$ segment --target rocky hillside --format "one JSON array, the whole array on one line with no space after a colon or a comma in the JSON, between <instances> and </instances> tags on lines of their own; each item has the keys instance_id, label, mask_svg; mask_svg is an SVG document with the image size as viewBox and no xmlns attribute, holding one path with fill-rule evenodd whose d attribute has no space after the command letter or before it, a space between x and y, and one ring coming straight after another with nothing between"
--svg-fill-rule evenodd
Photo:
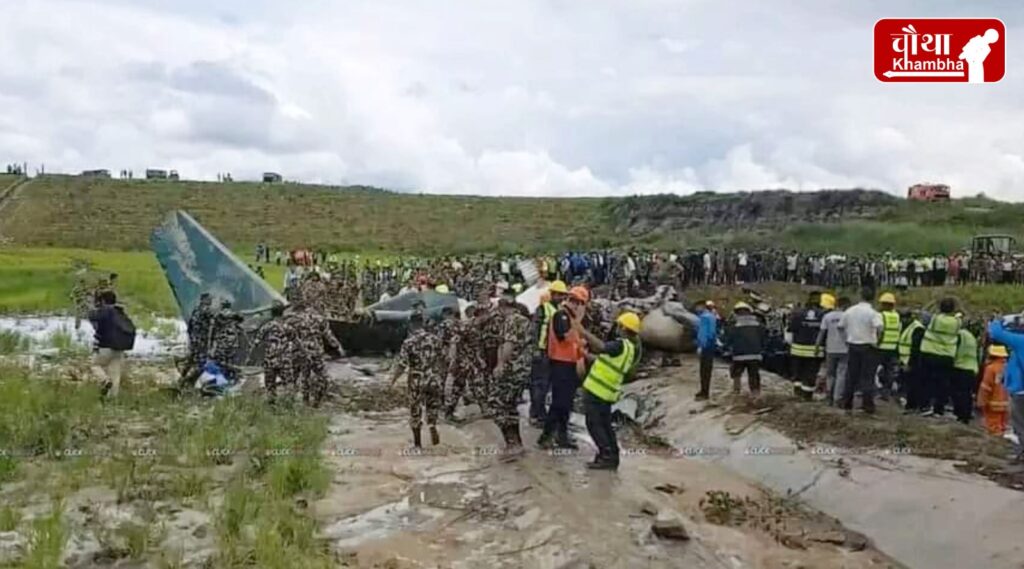
<instances>
[{"instance_id":1,"label":"rocky hillside","mask_svg":"<svg viewBox=\"0 0 1024 569\"><path fill-rule=\"evenodd\" d=\"M825 190L813 192L793 192L784 190L732 193L703 192L688 196L664 195L627 198L610 202L610 208L620 230L624 230L635 236L703 228L725 229L762 229L781 228L801 223L828 223L877 217L902 201L882 191L854 189L850 190Z\"/></svg>"}]
</instances>

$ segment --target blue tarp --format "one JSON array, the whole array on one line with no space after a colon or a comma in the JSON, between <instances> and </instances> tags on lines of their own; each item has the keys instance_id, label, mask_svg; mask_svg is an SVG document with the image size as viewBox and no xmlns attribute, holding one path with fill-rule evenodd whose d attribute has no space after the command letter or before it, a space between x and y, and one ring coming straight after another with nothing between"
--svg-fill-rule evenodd
<instances>
[{"instance_id":1,"label":"blue tarp","mask_svg":"<svg viewBox=\"0 0 1024 569\"><path fill-rule=\"evenodd\" d=\"M230 252L227 248L188 214L180 210L169 213L164 223L155 229L151 236L151 246L164 271L178 305L182 318L186 320L198 303L200 294L204 292L210 293L216 304L223 299L231 300L233 310L246 314L252 314L269 309L275 300L285 304L285 299L267 283Z\"/></svg>"}]
</instances>

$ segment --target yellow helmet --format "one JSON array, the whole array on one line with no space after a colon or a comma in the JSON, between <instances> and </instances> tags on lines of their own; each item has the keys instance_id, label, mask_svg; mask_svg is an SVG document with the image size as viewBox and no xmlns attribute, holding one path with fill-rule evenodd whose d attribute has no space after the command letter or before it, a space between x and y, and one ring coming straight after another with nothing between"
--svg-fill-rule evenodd
<instances>
[{"instance_id":1,"label":"yellow helmet","mask_svg":"<svg viewBox=\"0 0 1024 569\"><path fill-rule=\"evenodd\" d=\"M638 315L632 312L625 312L616 319L617 323L627 330L628 330L634 333L639 333L641 328L641 321Z\"/></svg>"},{"instance_id":2,"label":"yellow helmet","mask_svg":"<svg viewBox=\"0 0 1024 569\"><path fill-rule=\"evenodd\" d=\"M548 289L551 293L555 293L568 294L568 289L566 285L563 281L559 280L555 280L549 285Z\"/></svg>"},{"instance_id":3,"label":"yellow helmet","mask_svg":"<svg viewBox=\"0 0 1024 569\"><path fill-rule=\"evenodd\" d=\"M823 293L820 298L820 306L825 309L831 310L835 309L836 305L836 298L831 294L827 293Z\"/></svg>"},{"instance_id":4,"label":"yellow helmet","mask_svg":"<svg viewBox=\"0 0 1024 569\"><path fill-rule=\"evenodd\" d=\"M995 357L1008 358L1009 354L1006 347L1002 345L990 345L988 349L989 355Z\"/></svg>"},{"instance_id":5,"label":"yellow helmet","mask_svg":"<svg viewBox=\"0 0 1024 569\"><path fill-rule=\"evenodd\" d=\"M752 310L752 307L746 302L742 301L735 303L734 310L737 310L744 309L748 310Z\"/></svg>"},{"instance_id":6,"label":"yellow helmet","mask_svg":"<svg viewBox=\"0 0 1024 569\"><path fill-rule=\"evenodd\" d=\"M444 284L440 284L435 287L435 292L442 294L447 294L451 291L450 290L448 286Z\"/></svg>"},{"instance_id":7,"label":"yellow helmet","mask_svg":"<svg viewBox=\"0 0 1024 569\"><path fill-rule=\"evenodd\" d=\"M896 299L893 293L887 292L881 295L879 299L879 303L885 303L895 305L896 303Z\"/></svg>"}]
</instances>

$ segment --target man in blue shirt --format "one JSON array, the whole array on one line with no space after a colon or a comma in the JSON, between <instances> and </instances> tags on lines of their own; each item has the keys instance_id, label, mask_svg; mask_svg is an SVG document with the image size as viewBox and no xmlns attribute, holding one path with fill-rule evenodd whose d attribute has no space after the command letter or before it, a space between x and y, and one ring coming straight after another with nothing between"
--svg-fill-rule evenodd
<instances>
[{"instance_id":1,"label":"man in blue shirt","mask_svg":"<svg viewBox=\"0 0 1024 569\"><path fill-rule=\"evenodd\" d=\"M694 307L694 311L698 316L697 347L700 358L700 390L694 398L700 402L709 398L710 383L717 344L717 329L718 325L717 316L708 308L714 306L708 301L706 302L698 302Z\"/></svg>"},{"instance_id":2,"label":"man in blue shirt","mask_svg":"<svg viewBox=\"0 0 1024 569\"><path fill-rule=\"evenodd\" d=\"M1024 333L1008 329L1002 320L993 320L988 327L989 337L991 341L1005 345L1010 353L1003 376L1003 384L1010 398L1010 419L1011 425L1018 438L1014 460L1018 462L1024 462Z\"/></svg>"}]
</instances>

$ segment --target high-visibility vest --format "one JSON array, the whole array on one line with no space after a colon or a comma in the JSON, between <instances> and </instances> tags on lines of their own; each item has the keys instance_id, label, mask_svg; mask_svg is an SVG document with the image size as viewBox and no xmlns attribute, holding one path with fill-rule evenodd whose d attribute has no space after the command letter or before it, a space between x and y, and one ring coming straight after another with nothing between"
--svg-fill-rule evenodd
<instances>
[{"instance_id":1,"label":"high-visibility vest","mask_svg":"<svg viewBox=\"0 0 1024 569\"><path fill-rule=\"evenodd\" d=\"M563 340L559 340L557 334L553 331L554 319L553 315L549 322L547 335L548 345L548 358L552 361L568 363L576 363L582 355L580 347L580 342L578 334L574 329L570 329Z\"/></svg>"},{"instance_id":2,"label":"high-visibility vest","mask_svg":"<svg viewBox=\"0 0 1024 569\"><path fill-rule=\"evenodd\" d=\"M551 323L551 319L557 310L553 303L549 302L545 302L540 307L542 311L540 325L540 331L537 345L538 349L546 350L548 346L547 337L548 339L548 329Z\"/></svg>"},{"instance_id":3,"label":"high-visibility vest","mask_svg":"<svg viewBox=\"0 0 1024 569\"><path fill-rule=\"evenodd\" d=\"M618 356L613 357L602 353L594 362L583 384L583 388L598 398L609 403L614 403L618 400L622 383L636 361L636 347L632 341L626 339L622 339L623 348Z\"/></svg>"},{"instance_id":4,"label":"high-visibility vest","mask_svg":"<svg viewBox=\"0 0 1024 569\"><path fill-rule=\"evenodd\" d=\"M878 349L884 351L895 351L900 338L901 326L900 315L894 311L883 311L882 314L884 327L881 340L878 345Z\"/></svg>"},{"instance_id":5,"label":"high-visibility vest","mask_svg":"<svg viewBox=\"0 0 1024 569\"><path fill-rule=\"evenodd\" d=\"M916 330L925 328L919 320L915 319L901 334L898 343L898 352L900 361L904 365L909 365L912 350L913 334Z\"/></svg>"},{"instance_id":6,"label":"high-visibility vest","mask_svg":"<svg viewBox=\"0 0 1024 569\"><path fill-rule=\"evenodd\" d=\"M959 342L956 351L954 363L954 368L959 370L968 371L976 374L979 370L978 357L978 348L976 339L968 330L962 329L959 332Z\"/></svg>"},{"instance_id":7,"label":"high-visibility vest","mask_svg":"<svg viewBox=\"0 0 1024 569\"><path fill-rule=\"evenodd\" d=\"M959 336L960 322L955 316L947 314L938 314L933 317L925 332L921 345L921 353L953 359L956 355Z\"/></svg>"},{"instance_id":8,"label":"high-visibility vest","mask_svg":"<svg viewBox=\"0 0 1024 569\"><path fill-rule=\"evenodd\" d=\"M793 335L790 351L791 356L803 358L821 358L824 354L823 349L815 344L821 325L821 321L824 313L816 308L804 308L798 316L799 323Z\"/></svg>"}]
</instances>

